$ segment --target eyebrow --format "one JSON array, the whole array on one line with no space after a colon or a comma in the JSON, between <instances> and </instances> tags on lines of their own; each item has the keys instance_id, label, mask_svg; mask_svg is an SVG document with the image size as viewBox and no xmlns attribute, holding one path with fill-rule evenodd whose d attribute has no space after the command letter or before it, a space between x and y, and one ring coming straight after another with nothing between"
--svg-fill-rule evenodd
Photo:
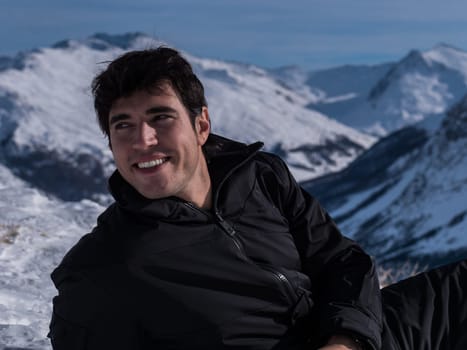
<instances>
[{"instance_id":1,"label":"eyebrow","mask_svg":"<svg viewBox=\"0 0 467 350\"><path fill-rule=\"evenodd\" d=\"M111 116L109 122L109 124L110 126L120 121L129 119L131 117L127 114L116 114L118 115Z\"/></svg>"},{"instance_id":2,"label":"eyebrow","mask_svg":"<svg viewBox=\"0 0 467 350\"><path fill-rule=\"evenodd\" d=\"M171 113L175 113L178 112L174 109L170 107L166 106L160 106L156 107L153 107L145 111L147 112L144 113L148 114L167 113L167 112Z\"/></svg>"},{"instance_id":3,"label":"eyebrow","mask_svg":"<svg viewBox=\"0 0 467 350\"><path fill-rule=\"evenodd\" d=\"M160 113L174 113L178 112L174 109L170 107L166 106L159 106L157 107L152 107L145 111L145 114L148 115ZM120 121L130 119L130 115L125 113L121 113L123 114L118 114L111 116L109 121L109 125L112 125Z\"/></svg>"}]
</instances>

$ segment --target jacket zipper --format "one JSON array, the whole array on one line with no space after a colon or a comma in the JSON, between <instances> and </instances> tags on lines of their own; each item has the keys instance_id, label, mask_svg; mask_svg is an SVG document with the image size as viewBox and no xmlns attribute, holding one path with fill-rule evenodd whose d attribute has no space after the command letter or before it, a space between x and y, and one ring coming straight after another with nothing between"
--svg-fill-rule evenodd
<instances>
[{"instance_id":1,"label":"jacket zipper","mask_svg":"<svg viewBox=\"0 0 467 350\"><path fill-rule=\"evenodd\" d=\"M237 238L236 235L236 231L234 227L222 217L218 211L215 211L215 216L217 220L217 222L220 226L227 234L233 242L239 251L246 257L246 256L245 252L241 243Z\"/></svg>"},{"instance_id":2,"label":"jacket zipper","mask_svg":"<svg viewBox=\"0 0 467 350\"><path fill-rule=\"evenodd\" d=\"M229 237L234 243L236 247L242 254L246 256L242 245L236 236L236 231L232 225L224 219L218 211L215 211L215 221L218 226L220 226L223 231L226 232ZM192 203L187 201L187 202L183 203L191 209L201 213L210 218L212 218L211 214L199 208Z\"/></svg>"},{"instance_id":3,"label":"jacket zipper","mask_svg":"<svg viewBox=\"0 0 467 350\"><path fill-rule=\"evenodd\" d=\"M262 269L272 274L285 288L289 298L294 301L295 296L295 292L291 291L294 289L291 283L286 276L282 273L276 270L272 266L262 264L252 261L252 263L256 265ZM246 254L243 247L241 243L236 236L236 232L232 225L225 220L223 218L216 210L215 214L217 221L222 228L228 235L232 240L238 249L244 257L251 261Z\"/></svg>"},{"instance_id":4,"label":"jacket zipper","mask_svg":"<svg viewBox=\"0 0 467 350\"><path fill-rule=\"evenodd\" d=\"M242 255L246 259L250 260L246 254L244 250L243 246L236 236L236 231L234 227L227 221L223 218L221 214L216 210L214 214L216 223L221 227L223 231L227 233L228 237L232 240L236 247ZM271 266L262 264L252 261L252 263L256 265L261 268L261 269L270 273L283 285L284 285L289 297L294 301L295 295L294 289L288 278L282 273L276 270ZM190 202L185 202L185 205L192 209L198 212L202 213L208 217L212 218L212 216L207 212L199 208Z\"/></svg>"},{"instance_id":5,"label":"jacket zipper","mask_svg":"<svg viewBox=\"0 0 467 350\"><path fill-rule=\"evenodd\" d=\"M223 218L217 207L217 202L220 190L223 185L228 178L240 167L253 157L262 146L263 145L261 142L257 142L257 143L253 145L254 150L248 154L246 158L229 170L222 180L221 180L217 189L213 195L213 207L217 223L228 235L230 237L237 248L243 255L246 259L247 256L241 243L236 236L236 232L233 226Z\"/></svg>"},{"instance_id":6,"label":"jacket zipper","mask_svg":"<svg viewBox=\"0 0 467 350\"><path fill-rule=\"evenodd\" d=\"M288 295L291 300L294 300L296 296L293 286L289 280L284 274L279 271L275 270L272 266L256 263L257 267L258 266L264 270L270 272L281 284L285 286L286 291Z\"/></svg>"},{"instance_id":7,"label":"jacket zipper","mask_svg":"<svg viewBox=\"0 0 467 350\"><path fill-rule=\"evenodd\" d=\"M262 145L262 143L257 143L253 146L257 148L244 159L230 170L221 181L216 191L213 195L213 206L216 224L217 223L233 242L238 250L242 253L243 257L250 260L246 254L242 245L236 236L236 230L230 223L223 218L217 207L217 201L220 190L227 178L228 178L241 166L254 156L258 150ZM267 266L252 262L253 263L262 269L272 274L280 283L284 285L289 295L293 301L294 297L293 286L285 275L269 266ZM186 205L193 209L203 213L211 218L211 215L187 201Z\"/></svg>"}]
</instances>

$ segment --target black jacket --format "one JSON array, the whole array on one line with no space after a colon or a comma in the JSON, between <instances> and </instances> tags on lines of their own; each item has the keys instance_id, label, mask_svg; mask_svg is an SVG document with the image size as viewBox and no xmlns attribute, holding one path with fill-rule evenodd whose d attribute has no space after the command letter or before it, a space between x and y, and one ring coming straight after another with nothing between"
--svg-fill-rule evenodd
<instances>
[{"instance_id":1,"label":"black jacket","mask_svg":"<svg viewBox=\"0 0 467 350\"><path fill-rule=\"evenodd\" d=\"M109 181L111 191L116 201L99 217L97 226L70 250L52 276L59 293L55 299L50 335L55 350L89 349L312 349L334 333L346 333L357 336L374 348L380 348L381 312L379 288L373 262L353 241L343 237L327 214L314 199L297 185L283 162L276 156L258 150L262 144L244 145L211 134L205 149L213 186L213 208L209 212L177 198L150 200L142 198L116 171Z\"/></svg>"}]
</instances>

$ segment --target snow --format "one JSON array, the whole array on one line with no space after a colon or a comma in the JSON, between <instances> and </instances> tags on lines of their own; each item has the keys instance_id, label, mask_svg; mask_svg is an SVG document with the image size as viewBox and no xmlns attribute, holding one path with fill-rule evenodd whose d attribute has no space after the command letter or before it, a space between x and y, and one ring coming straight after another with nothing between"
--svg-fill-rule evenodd
<instances>
[{"instance_id":1,"label":"snow","mask_svg":"<svg viewBox=\"0 0 467 350\"><path fill-rule=\"evenodd\" d=\"M380 190L385 186L380 185L373 188L368 189L357 193L344 199L344 200L333 212L333 216L339 217L340 216L345 215L350 211L357 207L362 203ZM350 232L346 232L346 236L352 233ZM381 208L378 209L381 210Z\"/></svg>"},{"instance_id":2,"label":"snow","mask_svg":"<svg viewBox=\"0 0 467 350\"><path fill-rule=\"evenodd\" d=\"M453 96L449 91L449 86L446 84L441 82L438 76L427 76L417 73L405 75L401 82L402 88L402 95L411 95L412 98L403 100L402 109L404 114L402 115L403 119L415 122L417 122L423 119L423 115L440 113L446 110L446 102L453 98ZM414 115L418 117L415 117L410 118L410 115Z\"/></svg>"},{"instance_id":3,"label":"snow","mask_svg":"<svg viewBox=\"0 0 467 350\"><path fill-rule=\"evenodd\" d=\"M50 348L49 341L44 337L48 332L48 324L51 313L51 299L56 293L49 276L54 266L58 264L64 254L84 233L88 232L94 223L96 215L102 211L102 207L90 201L84 201L77 203L66 203L50 199L17 178L6 168L0 164L0 183L9 185L0 186L0 348L11 346L41 350Z\"/></svg>"},{"instance_id":4,"label":"snow","mask_svg":"<svg viewBox=\"0 0 467 350\"><path fill-rule=\"evenodd\" d=\"M349 94L345 94L337 96L330 97L323 99L323 103L331 103L340 102L353 99L357 97L358 95L355 93L347 93Z\"/></svg>"},{"instance_id":5,"label":"snow","mask_svg":"<svg viewBox=\"0 0 467 350\"><path fill-rule=\"evenodd\" d=\"M416 172L413 168L401 179L388 191L381 196L370 206L368 206L361 210L358 215L354 215L349 219L340 225L343 232L350 237L354 237L357 229L365 222L375 216L386 211L388 207L388 203L394 203L401 195L404 190L412 180ZM359 193L357 198L351 198L351 203L363 203L357 200L359 198L365 199L369 197L364 197Z\"/></svg>"},{"instance_id":6,"label":"snow","mask_svg":"<svg viewBox=\"0 0 467 350\"><path fill-rule=\"evenodd\" d=\"M374 139L363 135L348 127L343 126L319 113L304 108L298 105L287 103L284 97L280 95L271 100L270 96L274 94L274 86L269 86L265 84L260 88L256 85L252 91L248 85L240 87L242 91L221 89L220 83L204 79L206 81L208 98L216 94L215 98L211 98L209 104L214 131L224 135L230 135L234 138L246 142L251 142L263 139L268 148L280 143L287 149L298 147L305 141L311 144L321 144L324 140L339 134L348 135L355 138L364 146L368 147Z\"/></svg>"},{"instance_id":7,"label":"snow","mask_svg":"<svg viewBox=\"0 0 467 350\"><path fill-rule=\"evenodd\" d=\"M423 53L423 57L429 62L431 63L435 62L443 64L446 67L448 67L463 73L465 77L467 85L467 53L461 50L445 44L440 44L435 47L431 50L429 50Z\"/></svg>"},{"instance_id":8,"label":"snow","mask_svg":"<svg viewBox=\"0 0 467 350\"><path fill-rule=\"evenodd\" d=\"M89 69L89 67L95 67L95 63L108 58L108 53L94 52L83 46L73 50L62 50L46 49L34 54L29 58L27 66L24 70L9 70L1 73L0 88L17 95L22 106L26 107L29 113L20 120L14 136L16 143L23 147L31 147L32 142L48 148L72 152L76 149L77 144L89 144L97 148L103 148L103 141L95 127L95 123L89 84L96 69ZM84 64L79 65L75 63L77 59ZM72 143L69 135L74 134ZM44 82L48 82L47 88L44 88ZM71 120L70 115L75 117Z\"/></svg>"}]
</instances>

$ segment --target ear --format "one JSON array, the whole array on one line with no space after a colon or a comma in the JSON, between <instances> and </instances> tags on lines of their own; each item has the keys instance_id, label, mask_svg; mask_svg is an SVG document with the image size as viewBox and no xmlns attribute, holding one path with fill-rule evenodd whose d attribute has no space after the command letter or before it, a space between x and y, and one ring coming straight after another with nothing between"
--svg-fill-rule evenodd
<instances>
[{"instance_id":1,"label":"ear","mask_svg":"<svg viewBox=\"0 0 467 350\"><path fill-rule=\"evenodd\" d=\"M198 142L200 146L204 145L209 135L211 130L210 125L210 119L208 109L205 105L202 109L201 113L196 117L195 124L195 129Z\"/></svg>"}]
</instances>

